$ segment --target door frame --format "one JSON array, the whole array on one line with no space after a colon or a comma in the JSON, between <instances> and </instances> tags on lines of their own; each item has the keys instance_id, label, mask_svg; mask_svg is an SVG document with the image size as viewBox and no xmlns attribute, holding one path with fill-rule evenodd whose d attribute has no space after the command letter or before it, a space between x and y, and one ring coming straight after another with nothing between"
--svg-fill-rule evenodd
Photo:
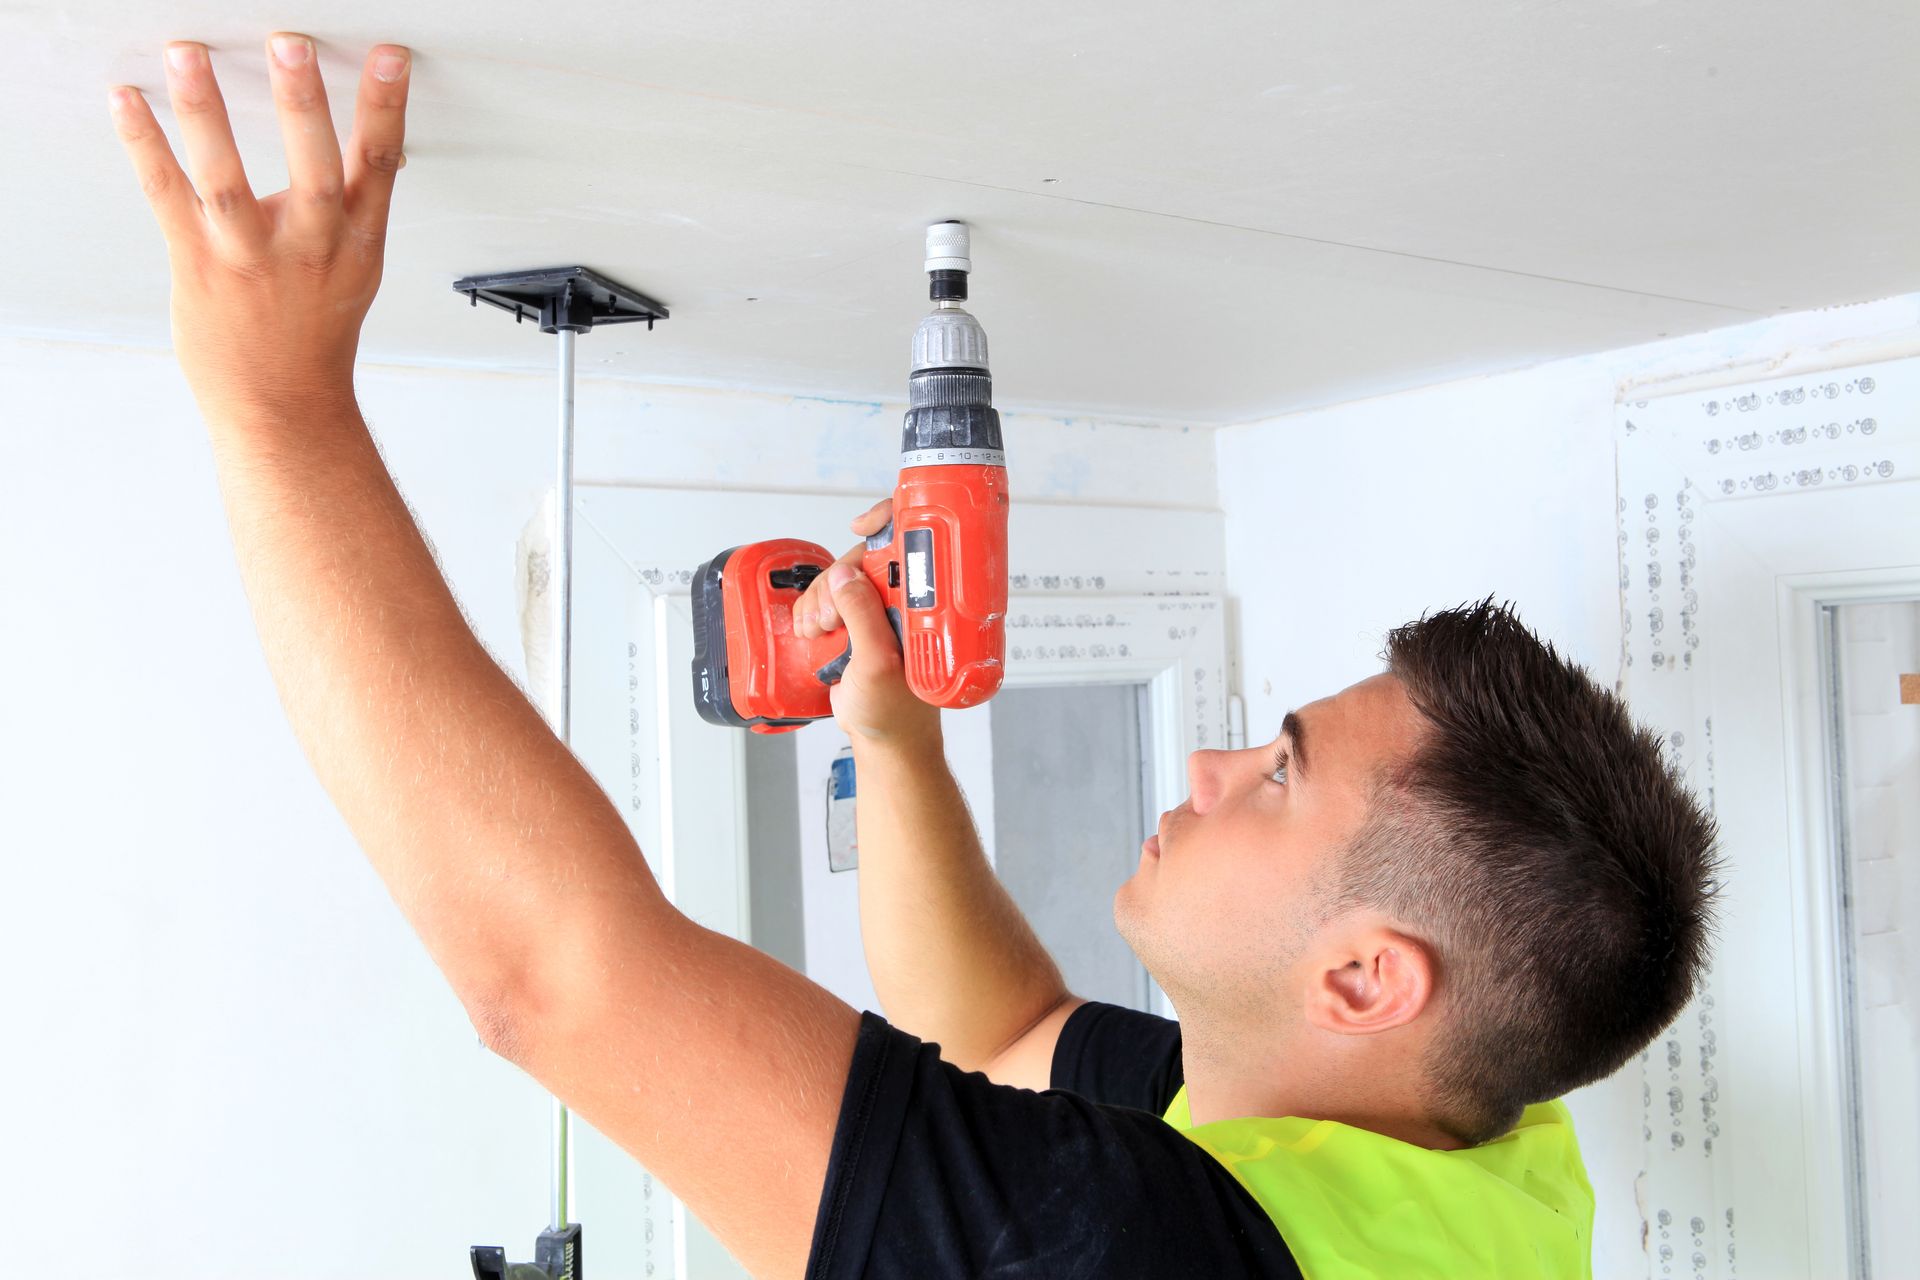
<instances>
[{"instance_id":1,"label":"door frame","mask_svg":"<svg viewBox=\"0 0 1920 1280\"><path fill-rule=\"evenodd\" d=\"M1637 718L1667 736L1669 755L1717 816L1726 863L1713 968L1693 1001L1641 1059L1645 1160L1638 1190L1649 1275L1853 1275L1858 1262L1855 1206L1849 1202L1852 1118L1833 844L1830 750L1820 700L1823 669L1817 628L1821 604L1897 594L1920 573L1920 358L1717 387L1689 386L1665 398L1620 403L1616 415L1622 645L1621 686Z\"/></svg>"},{"instance_id":2,"label":"door frame","mask_svg":"<svg viewBox=\"0 0 1920 1280\"><path fill-rule=\"evenodd\" d=\"M1861 1104L1859 1098L1848 821L1845 799L1839 792L1843 764L1838 722L1839 674L1829 611L1840 606L1920 599L1920 565L1781 576L1777 581L1787 787L1789 873L1807 909L1796 919L1795 951L1804 957L1797 999L1809 1034L1801 1038L1801 1064L1808 1101L1802 1116L1802 1144L1810 1158L1807 1197L1811 1258L1845 1258L1850 1276L1870 1274Z\"/></svg>"}]
</instances>

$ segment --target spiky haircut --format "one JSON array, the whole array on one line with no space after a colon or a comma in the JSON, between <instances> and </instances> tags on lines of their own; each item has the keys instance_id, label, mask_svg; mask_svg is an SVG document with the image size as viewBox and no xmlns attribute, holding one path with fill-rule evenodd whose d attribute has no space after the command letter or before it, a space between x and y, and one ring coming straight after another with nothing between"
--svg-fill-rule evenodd
<instances>
[{"instance_id":1,"label":"spiky haircut","mask_svg":"<svg viewBox=\"0 0 1920 1280\"><path fill-rule=\"evenodd\" d=\"M1663 755L1661 738L1630 720L1625 704L1489 598L1397 627L1388 637L1383 657L1425 720L1423 738L1410 758L1376 778L1367 821L1336 865L1335 906L1376 906L1420 931L1437 952L1442 1018L1426 1063L1431 1118L1464 1143L1482 1143L1511 1129L1524 1107L1607 1076L1650 1042L1688 1002L1707 963L1717 874L1716 826Z\"/></svg>"}]
</instances>

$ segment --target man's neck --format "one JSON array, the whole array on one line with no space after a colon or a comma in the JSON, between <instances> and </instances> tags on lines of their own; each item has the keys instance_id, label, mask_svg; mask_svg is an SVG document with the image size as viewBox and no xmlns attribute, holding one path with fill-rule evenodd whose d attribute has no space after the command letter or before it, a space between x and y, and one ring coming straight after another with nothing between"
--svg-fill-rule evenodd
<instances>
[{"instance_id":1,"label":"man's neck","mask_svg":"<svg viewBox=\"0 0 1920 1280\"><path fill-rule=\"evenodd\" d=\"M1335 1121L1421 1147L1446 1151L1464 1145L1429 1120L1417 1103L1404 1097L1412 1091L1359 1053L1324 1053L1314 1043L1277 1045L1199 1020L1182 1019L1183 1065L1191 1118L1195 1125L1239 1117L1296 1117Z\"/></svg>"}]
</instances>

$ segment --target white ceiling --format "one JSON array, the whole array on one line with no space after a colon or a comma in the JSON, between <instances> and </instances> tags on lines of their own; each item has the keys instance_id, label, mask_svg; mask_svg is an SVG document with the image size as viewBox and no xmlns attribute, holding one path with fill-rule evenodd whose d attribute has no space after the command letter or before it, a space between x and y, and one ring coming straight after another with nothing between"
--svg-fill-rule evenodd
<instances>
[{"instance_id":1,"label":"white ceiling","mask_svg":"<svg viewBox=\"0 0 1920 1280\"><path fill-rule=\"evenodd\" d=\"M165 257L107 123L104 87L121 80L159 89L159 46L170 37L210 42L258 186L282 180L259 46L273 25L309 24L343 106L361 54L377 39L409 43L417 52L408 153L391 234L387 280L362 346L368 357L547 369L553 343L449 292L458 274L582 262L661 299L673 313L652 335L615 328L582 341L583 368L637 378L863 397L901 396L908 334L923 305L919 231L941 217L974 223L975 309L989 328L1002 403L1176 422L1225 422L1795 310L1919 289L1920 6L1909 0L1508 0L1504 3L972 3L935 6L891 0L605 3L334 2L290 7L245 0L17 0L0 7L0 226L9 258L0 328L164 342Z\"/></svg>"}]
</instances>

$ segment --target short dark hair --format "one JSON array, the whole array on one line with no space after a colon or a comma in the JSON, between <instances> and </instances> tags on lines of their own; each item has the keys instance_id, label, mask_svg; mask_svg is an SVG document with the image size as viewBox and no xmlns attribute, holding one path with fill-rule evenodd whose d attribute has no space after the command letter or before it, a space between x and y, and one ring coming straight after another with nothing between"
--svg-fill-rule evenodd
<instances>
[{"instance_id":1,"label":"short dark hair","mask_svg":"<svg viewBox=\"0 0 1920 1280\"><path fill-rule=\"evenodd\" d=\"M1464 1143L1485 1142L1513 1128L1525 1106L1606 1077L1649 1043L1690 1000L1707 962L1718 870L1715 824L1665 757L1660 736L1632 722L1624 702L1489 599L1429 615L1389 632L1383 657L1426 723L1415 751L1376 778L1368 819L1337 865L1336 904L1374 906L1403 920L1437 950L1443 1018L1426 1065L1431 1119Z\"/></svg>"}]
</instances>

